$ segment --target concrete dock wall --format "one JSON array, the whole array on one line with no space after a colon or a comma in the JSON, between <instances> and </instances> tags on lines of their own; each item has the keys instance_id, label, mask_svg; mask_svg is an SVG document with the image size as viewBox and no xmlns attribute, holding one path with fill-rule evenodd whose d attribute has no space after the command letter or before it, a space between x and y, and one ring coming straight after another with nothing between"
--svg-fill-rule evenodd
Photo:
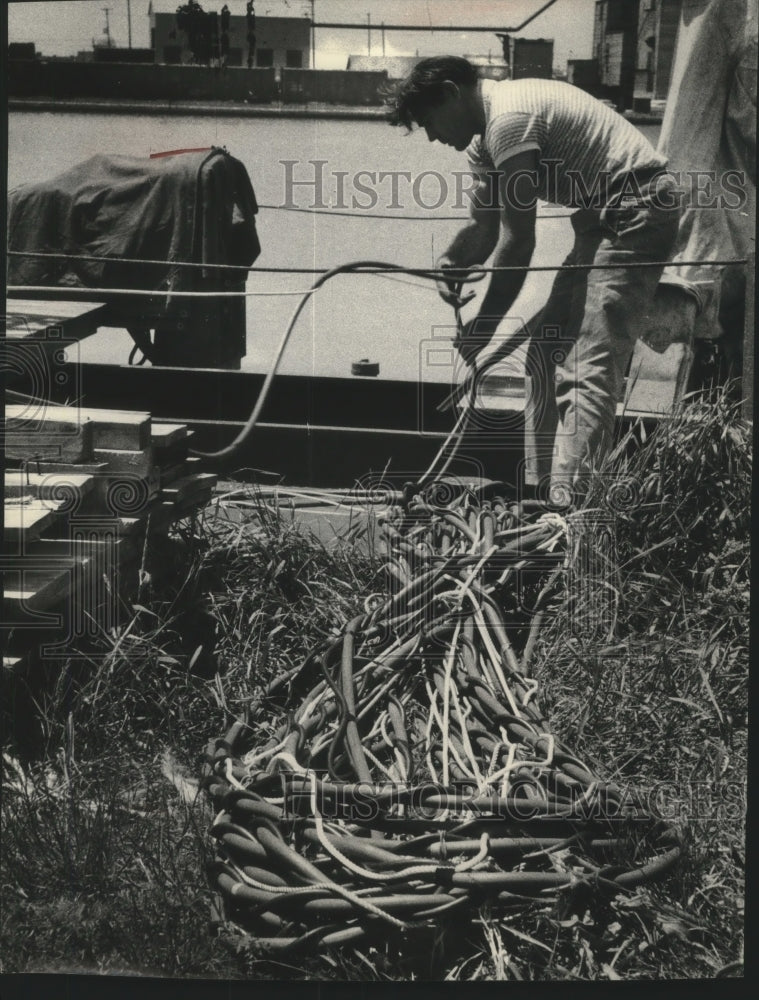
<instances>
[{"instance_id":1,"label":"concrete dock wall","mask_svg":"<svg viewBox=\"0 0 759 1000\"><path fill-rule=\"evenodd\" d=\"M246 68L228 67L223 70L203 66L31 60L9 60L8 65L8 96L14 98L151 100L162 101L228 101L264 104L281 101L292 104L322 103L349 106L380 106L383 102L382 90L387 83L387 73L320 70L282 69L279 82L274 68Z\"/></svg>"},{"instance_id":2,"label":"concrete dock wall","mask_svg":"<svg viewBox=\"0 0 759 1000\"><path fill-rule=\"evenodd\" d=\"M351 71L296 69L282 69L282 100L286 103L300 103L316 102L346 105L379 105L383 103L382 89L387 85L387 73L383 71Z\"/></svg>"},{"instance_id":3,"label":"concrete dock wall","mask_svg":"<svg viewBox=\"0 0 759 1000\"><path fill-rule=\"evenodd\" d=\"M221 71L209 67L181 65L117 64L38 60L32 61L15 60L8 63L8 93L10 97L73 99L78 98L105 98L178 101L209 100L266 103L280 100L275 70L271 68L242 69L231 68Z\"/></svg>"}]
</instances>

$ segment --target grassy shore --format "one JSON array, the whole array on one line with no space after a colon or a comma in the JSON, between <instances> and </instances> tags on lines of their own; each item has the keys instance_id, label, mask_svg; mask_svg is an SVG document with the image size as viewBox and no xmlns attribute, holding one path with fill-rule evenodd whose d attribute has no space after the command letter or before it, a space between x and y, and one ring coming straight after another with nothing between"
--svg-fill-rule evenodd
<instances>
[{"instance_id":1,"label":"grassy shore","mask_svg":"<svg viewBox=\"0 0 759 1000\"><path fill-rule=\"evenodd\" d=\"M197 788L198 761L208 739L221 735L269 678L301 662L307 650L353 616L376 584L378 561L347 539L328 546L301 532L290 514L255 495L244 512L216 503L197 524L187 524L143 570L140 601L124 607L123 623L74 657L50 662L36 675L5 682L3 747L0 948L2 971L139 972L158 976L345 980L667 979L740 975L743 947L751 465L751 433L724 392L693 402L649 438L622 442L588 498L588 524L611 489L618 491L606 523L612 574L566 590L547 618L533 663L541 700L553 731L576 751L599 776L652 791L664 813L680 825L686 849L679 866L662 881L603 904L590 898L581 913L533 907L514 918L497 918L484 909L429 949L375 948L318 955L291 965L262 959L244 936L227 927L210 931L210 896L202 870L209 851L207 803Z\"/></svg>"}]
</instances>

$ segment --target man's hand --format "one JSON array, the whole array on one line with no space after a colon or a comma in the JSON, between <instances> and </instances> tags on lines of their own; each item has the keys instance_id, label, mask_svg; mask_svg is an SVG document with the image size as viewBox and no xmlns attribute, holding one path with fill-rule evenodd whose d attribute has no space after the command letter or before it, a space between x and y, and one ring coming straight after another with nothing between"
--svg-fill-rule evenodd
<instances>
[{"instance_id":1,"label":"man's hand","mask_svg":"<svg viewBox=\"0 0 759 1000\"><path fill-rule=\"evenodd\" d=\"M455 309L460 308L474 297L475 293L472 291L462 297L462 277L467 274L466 269L458 268L446 257L441 257L437 264L437 268L451 271L450 277L441 275L436 280L437 290L443 301Z\"/></svg>"}]
</instances>

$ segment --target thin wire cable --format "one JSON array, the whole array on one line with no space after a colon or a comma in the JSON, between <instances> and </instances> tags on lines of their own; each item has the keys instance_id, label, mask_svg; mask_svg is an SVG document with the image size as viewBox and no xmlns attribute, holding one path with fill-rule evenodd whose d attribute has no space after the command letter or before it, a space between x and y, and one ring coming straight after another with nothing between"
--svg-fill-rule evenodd
<instances>
[{"instance_id":1,"label":"thin wire cable","mask_svg":"<svg viewBox=\"0 0 759 1000\"><path fill-rule=\"evenodd\" d=\"M405 221L466 221L470 218L468 214L446 216L434 215L413 215L396 213L390 214L327 208L323 209L280 205L269 205L265 204L257 206L261 209L287 211L297 213L320 214L369 219L385 219ZM537 214L537 220L548 219L569 218L573 212L569 210L565 212ZM500 211L500 207L493 207L491 211Z\"/></svg>"},{"instance_id":2,"label":"thin wire cable","mask_svg":"<svg viewBox=\"0 0 759 1000\"><path fill-rule=\"evenodd\" d=\"M296 213L336 216L352 218L377 219L407 221L467 221L468 215L437 216L431 214L427 216L418 215L366 212L327 208L323 209L278 205L258 205L259 209L278 210Z\"/></svg>"},{"instance_id":3,"label":"thin wire cable","mask_svg":"<svg viewBox=\"0 0 759 1000\"><path fill-rule=\"evenodd\" d=\"M161 260L29 251L8 250L6 255L23 257L90 262L96 262L190 268L255 273L326 274L334 269L326 268L261 267L238 265L201 263L186 261L169 261ZM747 257L737 259L634 262L623 264L532 265L526 268L518 266L506 265L495 267L476 266L468 275L458 280L465 281L479 280L472 275L500 272L519 271L551 272L565 270L620 269L646 267L689 266L727 266L747 263ZM421 269L403 268L396 265L385 265L371 269L365 269L365 273L382 273L400 270L410 274L432 274L450 277L450 269L430 268ZM65 287L53 286L53 290L67 291ZM9 286L9 292L18 286ZM154 290L149 294L161 294ZM33 286L20 286L28 288Z\"/></svg>"},{"instance_id":4,"label":"thin wire cable","mask_svg":"<svg viewBox=\"0 0 759 1000\"><path fill-rule=\"evenodd\" d=\"M304 295L308 293L310 289L300 289L289 291L185 291L115 288L103 288L95 286L89 286L85 288L76 288L56 286L19 285L11 285L6 288L7 293L39 292L68 293L80 293L85 292L89 295L115 295L121 297L132 296L176 299L183 298L215 298L282 297Z\"/></svg>"},{"instance_id":5,"label":"thin wire cable","mask_svg":"<svg viewBox=\"0 0 759 1000\"><path fill-rule=\"evenodd\" d=\"M422 283L421 281L414 281L388 274L377 274L376 276L381 279L387 280L412 287L422 288L431 291L436 291L430 285Z\"/></svg>"},{"instance_id":6,"label":"thin wire cable","mask_svg":"<svg viewBox=\"0 0 759 1000\"><path fill-rule=\"evenodd\" d=\"M111 263L145 265L151 265L174 268L176 267L239 271L247 272L251 270L250 266L200 262L120 257L105 255L74 254L58 252L7 250L7 255L39 259L56 259L95 263Z\"/></svg>"}]
</instances>

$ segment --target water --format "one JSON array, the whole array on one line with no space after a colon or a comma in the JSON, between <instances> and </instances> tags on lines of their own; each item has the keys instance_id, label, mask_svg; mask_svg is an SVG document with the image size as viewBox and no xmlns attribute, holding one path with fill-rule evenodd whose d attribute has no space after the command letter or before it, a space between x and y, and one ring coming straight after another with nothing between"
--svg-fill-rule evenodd
<instances>
[{"instance_id":1,"label":"water","mask_svg":"<svg viewBox=\"0 0 759 1000\"><path fill-rule=\"evenodd\" d=\"M429 267L461 225L438 217L457 214L454 172L466 170L466 156L439 144L430 145L422 134L406 135L380 121L352 121L77 114L16 112L9 115L8 187L49 179L97 152L141 156L167 149L221 145L246 165L261 205L282 205L288 197L286 160L297 161L290 174L296 180L314 179L310 160L324 160L325 202L334 204L338 198L336 173L345 171L344 192L348 208L353 196L366 204L371 196L360 191L358 182L374 191L378 201L373 212L387 212L392 199L391 180L357 178L358 171L409 171L425 204L430 205L447 189L447 203L432 211L413 203L410 181L399 179L399 202L408 214L426 215L424 222L372 218L368 209L359 217L301 214L262 207L257 223L262 249L256 267L331 267L356 259L378 259L413 267ZM380 363L381 377L404 380L447 381L453 376L452 310L437 297L433 284L412 278L401 281L365 275L338 276L319 291L302 315L279 370L285 373L348 376L352 361L366 356ZM248 354L243 360L243 370L267 371L298 297L272 294L305 290L313 279L308 275L252 274L246 291L268 294L247 299ZM545 205L538 226L534 264L559 265L571 247L571 229L566 217L554 218L557 210ZM123 364L132 344L125 331L105 329L81 345L81 360ZM531 274L500 333L534 314L546 299L553 274ZM291 200L302 207L312 204L313 188L301 186L291 190ZM419 177L426 171L438 171L444 180ZM465 319L475 313L476 301L466 308ZM484 282L478 286L478 300L484 292Z\"/></svg>"}]
</instances>

